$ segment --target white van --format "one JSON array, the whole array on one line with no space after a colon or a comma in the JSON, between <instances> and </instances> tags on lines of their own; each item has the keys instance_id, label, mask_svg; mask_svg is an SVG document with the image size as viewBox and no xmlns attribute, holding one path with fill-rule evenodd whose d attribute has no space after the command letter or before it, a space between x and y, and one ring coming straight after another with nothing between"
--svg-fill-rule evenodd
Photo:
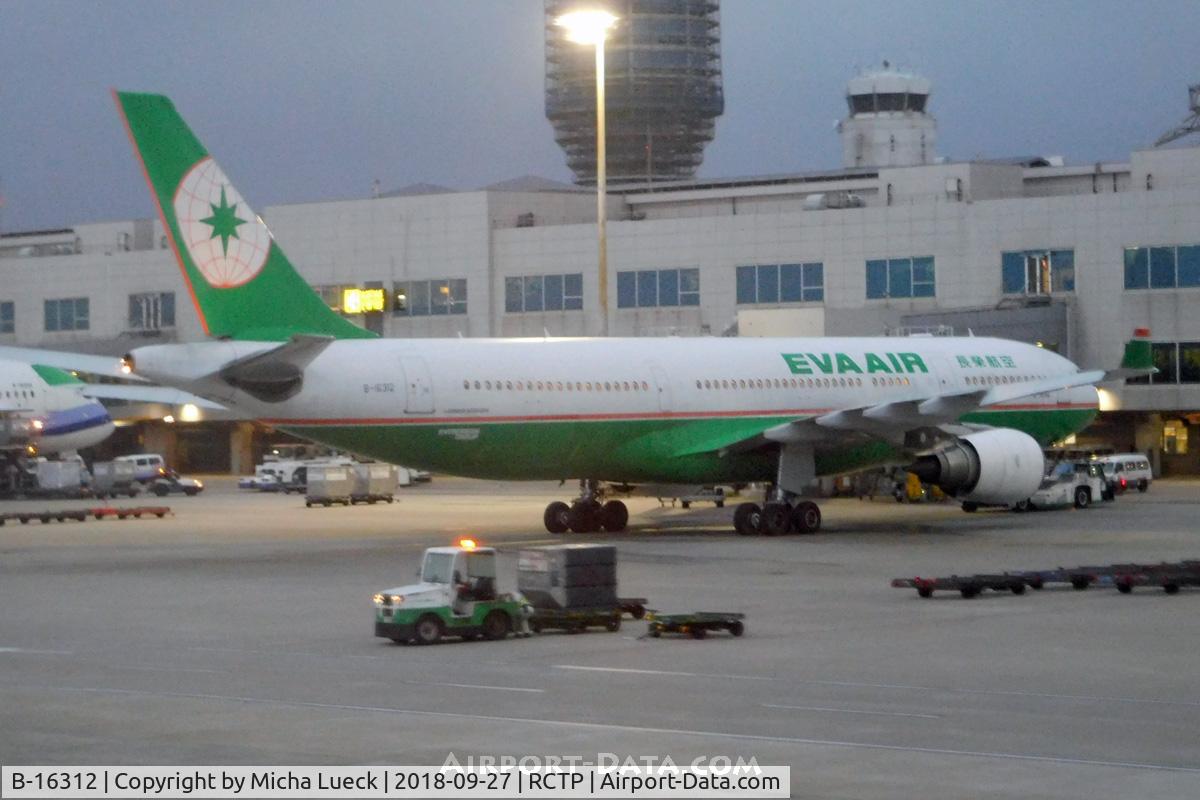
<instances>
[{"instance_id":1,"label":"white van","mask_svg":"<svg viewBox=\"0 0 1200 800\"><path fill-rule=\"evenodd\" d=\"M1104 456L1096 459L1096 463L1100 464L1111 487L1117 492L1130 488L1136 487L1139 492L1145 492L1148 488L1153 479L1151 466L1147 457L1139 453L1127 453ZM1120 485L1124 478L1124 486Z\"/></svg>"},{"instance_id":2,"label":"white van","mask_svg":"<svg viewBox=\"0 0 1200 800\"><path fill-rule=\"evenodd\" d=\"M160 475L160 469L165 469L165 463L163 457L157 454L138 454L132 455L118 456L112 460L119 462L126 462L134 464L134 480L145 483L155 479Z\"/></svg>"}]
</instances>

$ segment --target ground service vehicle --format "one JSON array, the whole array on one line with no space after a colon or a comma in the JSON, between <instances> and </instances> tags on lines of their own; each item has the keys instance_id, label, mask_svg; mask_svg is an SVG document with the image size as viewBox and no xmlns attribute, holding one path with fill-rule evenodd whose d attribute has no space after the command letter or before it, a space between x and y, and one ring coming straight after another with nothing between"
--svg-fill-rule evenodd
<instances>
[{"instance_id":1,"label":"ground service vehicle","mask_svg":"<svg viewBox=\"0 0 1200 800\"><path fill-rule=\"evenodd\" d=\"M503 639L513 630L523 630L527 604L518 593L498 593L496 585L496 552L492 547L478 547L473 540L465 539L455 546L427 548L418 575L419 583L389 589L374 595L375 615L375 635L401 643L433 644L446 635L472 639L482 636L489 640Z\"/></svg>"},{"instance_id":2,"label":"ground service vehicle","mask_svg":"<svg viewBox=\"0 0 1200 800\"><path fill-rule=\"evenodd\" d=\"M157 478L149 483L148 490L161 497L173 493L182 493L188 496L195 496L204 490L204 484L200 480L184 476L172 469L161 467Z\"/></svg>"},{"instance_id":3,"label":"ground service vehicle","mask_svg":"<svg viewBox=\"0 0 1200 800\"><path fill-rule=\"evenodd\" d=\"M134 467L134 480L144 483L154 480L160 476L160 470L166 467L163 457L158 454L135 454L115 457L114 461L131 463Z\"/></svg>"},{"instance_id":4,"label":"ground service vehicle","mask_svg":"<svg viewBox=\"0 0 1200 800\"><path fill-rule=\"evenodd\" d=\"M1084 509L1093 502L1114 499L1103 473L1097 464L1085 462L1062 462L1054 467L1041 486L1029 499L1015 504L1014 511L1041 510L1072 506Z\"/></svg>"},{"instance_id":5,"label":"ground service vehicle","mask_svg":"<svg viewBox=\"0 0 1200 800\"><path fill-rule=\"evenodd\" d=\"M1137 453L1107 455L1095 460L1100 465L1111 486L1118 491L1122 491L1127 488L1136 487L1139 492L1146 492L1153 479L1152 469L1149 460L1145 455Z\"/></svg>"}]
</instances>

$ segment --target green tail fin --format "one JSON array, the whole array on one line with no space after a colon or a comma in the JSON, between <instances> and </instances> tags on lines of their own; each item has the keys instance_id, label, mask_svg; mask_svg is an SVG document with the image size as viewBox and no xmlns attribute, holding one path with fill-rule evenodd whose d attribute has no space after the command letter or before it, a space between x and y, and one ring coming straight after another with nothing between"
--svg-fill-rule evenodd
<instances>
[{"instance_id":1,"label":"green tail fin","mask_svg":"<svg viewBox=\"0 0 1200 800\"><path fill-rule=\"evenodd\" d=\"M333 312L297 273L259 217L250 208L164 95L113 92L143 169L203 327L210 336L249 340L284 340L297 333L332 336L338 338L365 338L375 336Z\"/></svg>"},{"instance_id":2,"label":"green tail fin","mask_svg":"<svg viewBox=\"0 0 1200 800\"><path fill-rule=\"evenodd\" d=\"M1145 370L1154 368L1151 344L1149 340L1150 333L1148 329L1140 328L1135 330L1134 337L1126 342L1122 361L1120 367L1124 369L1134 369Z\"/></svg>"},{"instance_id":3,"label":"green tail fin","mask_svg":"<svg viewBox=\"0 0 1200 800\"><path fill-rule=\"evenodd\" d=\"M77 384L82 385L83 382L72 373L59 368L33 363L30 366L45 383L50 386L55 386Z\"/></svg>"}]
</instances>

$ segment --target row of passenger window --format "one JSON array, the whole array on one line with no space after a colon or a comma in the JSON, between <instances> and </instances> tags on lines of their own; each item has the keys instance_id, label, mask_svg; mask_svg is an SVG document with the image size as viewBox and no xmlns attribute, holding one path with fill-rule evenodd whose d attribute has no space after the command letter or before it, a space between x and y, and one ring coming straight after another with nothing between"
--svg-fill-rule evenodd
<instances>
[{"instance_id":1,"label":"row of passenger window","mask_svg":"<svg viewBox=\"0 0 1200 800\"><path fill-rule=\"evenodd\" d=\"M860 387L865 385L865 378L851 376L832 377L743 379L718 379L696 380L696 389L775 389L798 388L849 387ZM906 386L911 385L910 379L902 376L873 376L870 385L879 386Z\"/></svg>"},{"instance_id":2,"label":"row of passenger window","mask_svg":"<svg viewBox=\"0 0 1200 800\"><path fill-rule=\"evenodd\" d=\"M968 385L1003 385L1028 382L1043 379L1047 376L1041 375L1011 375L1003 374L1001 375L988 375L966 376L965 380Z\"/></svg>"},{"instance_id":3,"label":"row of passenger window","mask_svg":"<svg viewBox=\"0 0 1200 800\"><path fill-rule=\"evenodd\" d=\"M499 381L463 379L463 388L467 390L490 391L535 391L582 392L605 391L650 391L647 381L621 381L591 382L512 380ZM695 381L696 389L711 390L859 387L866 386L866 379L855 376L836 376L838 377L723 379L699 379ZM1005 385L1044 379L1044 375L983 375L965 377L968 385ZM904 376L871 376L870 386L911 386L911 379Z\"/></svg>"},{"instance_id":4,"label":"row of passenger window","mask_svg":"<svg viewBox=\"0 0 1200 800\"><path fill-rule=\"evenodd\" d=\"M612 391L636 392L649 391L649 384L645 381L593 381L573 382L569 381L495 380L474 380L464 379L463 388L467 390L498 391L542 391L575 392Z\"/></svg>"}]
</instances>

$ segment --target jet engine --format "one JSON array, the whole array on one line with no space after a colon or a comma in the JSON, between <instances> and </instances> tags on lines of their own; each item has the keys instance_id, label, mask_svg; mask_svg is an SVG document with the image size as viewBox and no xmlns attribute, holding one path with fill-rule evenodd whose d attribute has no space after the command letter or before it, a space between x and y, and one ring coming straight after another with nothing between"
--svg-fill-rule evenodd
<instances>
[{"instance_id":1,"label":"jet engine","mask_svg":"<svg viewBox=\"0 0 1200 800\"><path fill-rule=\"evenodd\" d=\"M935 484L948 494L966 503L986 505L1009 505L1029 498L1040 486L1044 472L1044 457L1040 445L1030 436L1017 430L1000 428L962 436L944 448L919 457L908 469L924 482Z\"/></svg>"}]
</instances>

